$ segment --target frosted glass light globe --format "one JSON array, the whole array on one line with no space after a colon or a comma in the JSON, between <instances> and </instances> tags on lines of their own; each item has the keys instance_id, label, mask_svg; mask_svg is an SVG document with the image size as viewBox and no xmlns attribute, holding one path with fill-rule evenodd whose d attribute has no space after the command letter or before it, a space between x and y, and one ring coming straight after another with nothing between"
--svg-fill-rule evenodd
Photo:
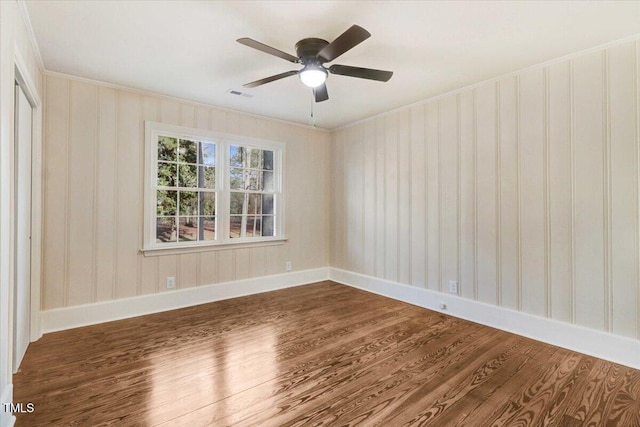
<instances>
[{"instance_id":1,"label":"frosted glass light globe","mask_svg":"<svg viewBox=\"0 0 640 427\"><path fill-rule=\"evenodd\" d=\"M325 82L327 78L327 74L325 70L314 68L304 68L300 73L300 78L303 83L308 87L315 88L321 85Z\"/></svg>"}]
</instances>

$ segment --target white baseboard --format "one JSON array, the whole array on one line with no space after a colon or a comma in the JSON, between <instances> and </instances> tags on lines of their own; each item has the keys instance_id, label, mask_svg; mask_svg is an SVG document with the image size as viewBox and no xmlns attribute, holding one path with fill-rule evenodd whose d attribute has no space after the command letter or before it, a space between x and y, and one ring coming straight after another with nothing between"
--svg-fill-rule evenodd
<instances>
[{"instance_id":1,"label":"white baseboard","mask_svg":"<svg viewBox=\"0 0 640 427\"><path fill-rule=\"evenodd\" d=\"M42 333L52 332L123 319L202 304L222 300L307 284L329 279L329 268L319 268L315 269L234 281L183 289L96 303L41 311L41 329Z\"/></svg>"},{"instance_id":2,"label":"white baseboard","mask_svg":"<svg viewBox=\"0 0 640 427\"><path fill-rule=\"evenodd\" d=\"M5 388L0 395L0 427L11 427L15 424L16 419L11 412L5 412L5 407L2 403L13 403L13 388L12 384L8 384Z\"/></svg>"},{"instance_id":3,"label":"white baseboard","mask_svg":"<svg viewBox=\"0 0 640 427\"><path fill-rule=\"evenodd\" d=\"M401 301L513 333L550 344L586 354L640 370L640 341L576 325L524 313L501 307L446 294L334 268L330 268L330 280ZM440 309L440 303L446 304L446 309Z\"/></svg>"}]
</instances>

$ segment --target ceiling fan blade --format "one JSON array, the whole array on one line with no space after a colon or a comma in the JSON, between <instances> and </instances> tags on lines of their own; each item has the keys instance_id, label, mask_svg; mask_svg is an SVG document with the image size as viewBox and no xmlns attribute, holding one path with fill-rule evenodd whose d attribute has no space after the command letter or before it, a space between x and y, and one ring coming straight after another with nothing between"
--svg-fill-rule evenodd
<instances>
[{"instance_id":1,"label":"ceiling fan blade","mask_svg":"<svg viewBox=\"0 0 640 427\"><path fill-rule=\"evenodd\" d=\"M349 50L362 42L371 36L369 32L363 28L357 25L353 25L332 42L323 48L317 55L321 59L325 62L330 62Z\"/></svg>"},{"instance_id":2,"label":"ceiling fan blade","mask_svg":"<svg viewBox=\"0 0 640 427\"><path fill-rule=\"evenodd\" d=\"M265 78L249 83L243 85L244 87L251 88L255 87L287 77L298 74L298 71L288 71L283 73L282 73Z\"/></svg>"},{"instance_id":3,"label":"ceiling fan blade","mask_svg":"<svg viewBox=\"0 0 640 427\"><path fill-rule=\"evenodd\" d=\"M333 74L341 75L360 78L381 81L386 82L392 77L393 73L392 71L388 71L365 68L334 64L328 70Z\"/></svg>"},{"instance_id":4,"label":"ceiling fan blade","mask_svg":"<svg viewBox=\"0 0 640 427\"><path fill-rule=\"evenodd\" d=\"M315 98L315 102L320 102L328 100L329 98L326 86L326 84L323 84L313 89L314 94Z\"/></svg>"},{"instance_id":5,"label":"ceiling fan blade","mask_svg":"<svg viewBox=\"0 0 640 427\"><path fill-rule=\"evenodd\" d=\"M246 37L244 38L237 39L237 42L247 46L258 50L268 54L273 55L294 63L298 63L299 59L296 57L287 53L254 40Z\"/></svg>"}]
</instances>

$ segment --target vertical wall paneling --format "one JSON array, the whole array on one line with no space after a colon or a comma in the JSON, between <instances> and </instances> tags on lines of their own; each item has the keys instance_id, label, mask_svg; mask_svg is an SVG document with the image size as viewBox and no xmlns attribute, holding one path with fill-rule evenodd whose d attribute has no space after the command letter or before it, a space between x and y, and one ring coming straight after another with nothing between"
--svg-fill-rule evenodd
<instances>
[{"instance_id":1,"label":"vertical wall paneling","mask_svg":"<svg viewBox=\"0 0 640 427\"><path fill-rule=\"evenodd\" d=\"M518 233L517 226L518 217L517 204L517 171L518 167L517 148L517 81L514 76L499 82L499 149L500 154L498 168L500 176L499 187L500 202L499 206L500 252L500 288L501 305L513 309L518 309L518 295L517 291L518 281L517 237Z\"/></svg>"},{"instance_id":2,"label":"vertical wall paneling","mask_svg":"<svg viewBox=\"0 0 640 427\"><path fill-rule=\"evenodd\" d=\"M605 330L605 232L604 215L605 206L604 177L605 173L603 151L604 143L603 102L603 55L599 51L574 59L574 91L575 137L575 223L576 323L600 330Z\"/></svg>"},{"instance_id":3,"label":"vertical wall paneling","mask_svg":"<svg viewBox=\"0 0 640 427\"><path fill-rule=\"evenodd\" d=\"M637 188L640 193L640 40L636 40L635 47L635 53L634 70L635 74L634 85L634 93L636 93L635 104L636 134L636 162ZM637 338L640 339L640 260L637 263L637 274L636 297L637 302L636 306L637 328ZM635 259L640 259L640 196L638 196L638 201L636 213L636 222L637 231L636 235L637 239L635 248L639 256Z\"/></svg>"},{"instance_id":4,"label":"vertical wall paneling","mask_svg":"<svg viewBox=\"0 0 640 427\"><path fill-rule=\"evenodd\" d=\"M357 222L356 235L358 251L357 268L360 273L364 273L364 267L366 262L365 258L364 237L366 231L364 227L365 215L365 190L364 192L365 183L364 179L365 175L366 162L365 159L366 155L364 151L364 130L363 126L359 126L357 129L355 152L358 160L359 172L355 182L356 199L359 206L357 210L358 214L356 218Z\"/></svg>"},{"instance_id":5,"label":"vertical wall paneling","mask_svg":"<svg viewBox=\"0 0 640 427\"><path fill-rule=\"evenodd\" d=\"M542 316L546 315L545 274L545 223L544 172L544 78L543 69L539 68L525 72L520 75L519 107L521 116L527 119L520 122L520 135L521 161L519 165L521 172L521 220L522 280L522 309L527 312Z\"/></svg>"},{"instance_id":6,"label":"vertical wall paneling","mask_svg":"<svg viewBox=\"0 0 640 427\"><path fill-rule=\"evenodd\" d=\"M44 211L43 274L42 279L44 284L43 289L42 308L47 309L65 306L66 284L66 244L67 212L66 205L68 184L67 173L68 160L67 156L69 112L69 81L53 77L48 80L45 97L47 104L45 120L45 130L46 138L44 142L46 155L44 159Z\"/></svg>"},{"instance_id":7,"label":"vertical wall paneling","mask_svg":"<svg viewBox=\"0 0 640 427\"><path fill-rule=\"evenodd\" d=\"M98 161L96 165L97 178L96 183L96 219L97 225L95 237L96 301L112 300L115 281L115 261L116 237L114 232L115 228L116 172L117 167L116 158L117 154L116 131L116 95L115 90L107 88L99 88L98 95L98 136L96 149Z\"/></svg>"},{"instance_id":8,"label":"vertical wall paneling","mask_svg":"<svg viewBox=\"0 0 640 427\"><path fill-rule=\"evenodd\" d=\"M118 97L117 120L118 125L117 134L117 160L118 164L116 181L117 189L117 220L116 281L115 298L121 298L135 296L138 290L138 256L141 240L141 236L139 223L141 210L137 184L142 177L141 171L143 163L139 156L139 144L143 143L140 139L141 115L140 96L128 93L120 93Z\"/></svg>"},{"instance_id":9,"label":"vertical wall paneling","mask_svg":"<svg viewBox=\"0 0 640 427\"><path fill-rule=\"evenodd\" d=\"M411 176L412 172L411 165L410 124L410 111L406 109L398 113L397 134L398 158L397 157L398 179L398 277L398 282L406 284L411 284L411 211L412 201L410 196L411 186Z\"/></svg>"},{"instance_id":10,"label":"vertical wall paneling","mask_svg":"<svg viewBox=\"0 0 640 427\"><path fill-rule=\"evenodd\" d=\"M551 303L550 280L550 264L551 262L550 253L550 173L549 144L550 140L549 117L549 67L543 69L544 94L543 113L544 134L543 137L543 193L544 203L543 207L544 213L544 253L545 257L544 264L544 280L545 310L545 316L549 318L552 308Z\"/></svg>"},{"instance_id":11,"label":"vertical wall paneling","mask_svg":"<svg viewBox=\"0 0 640 427\"><path fill-rule=\"evenodd\" d=\"M340 260L338 254L338 244L339 238L338 227L341 225L338 211L339 201L337 194L337 183L342 170L341 168L337 167L338 152L342 133L334 134L331 139L331 145L330 160L332 165L334 165L331 176L331 210L330 224L331 238L330 264L337 267L340 267Z\"/></svg>"},{"instance_id":12,"label":"vertical wall paneling","mask_svg":"<svg viewBox=\"0 0 640 427\"><path fill-rule=\"evenodd\" d=\"M427 264L426 247L426 150L424 131L424 107L421 105L410 108L410 136L411 144L410 148L411 174L411 191L410 195L411 201L411 284L415 286L426 287L426 272L425 265Z\"/></svg>"},{"instance_id":13,"label":"vertical wall paneling","mask_svg":"<svg viewBox=\"0 0 640 427\"><path fill-rule=\"evenodd\" d=\"M251 268L250 277L259 277L263 276L267 274L266 269L266 253L264 247L256 247L250 249L250 264Z\"/></svg>"},{"instance_id":14,"label":"vertical wall paneling","mask_svg":"<svg viewBox=\"0 0 640 427\"><path fill-rule=\"evenodd\" d=\"M458 122L458 112L457 97L453 96L444 99L439 103L440 109L440 142L439 146L440 160L440 231L441 235L440 242L441 253L440 264L441 278L440 289L448 292L448 281L452 280L457 281L458 277L458 192Z\"/></svg>"},{"instance_id":15,"label":"vertical wall paneling","mask_svg":"<svg viewBox=\"0 0 640 427\"><path fill-rule=\"evenodd\" d=\"M346 258L344 249L345 245L345 236L344 232L346 223L344 215L344 207L345 205L343 184L345 180L345 161L344 157L345 149L344 138L339 138L337 141L334 160L336 165L339 165L339 171L334 182L335 201L334 206L336 210L337 220L337 225L335 237L335 244L336 258L338 261L340 267L345 268L345 262Z\"/></svg>"},{"instance_id":16,"label":"vertical wall paneling","mask_svg":"<svg viewBox=\"0 0 640 427\"><path fill-rule=\"evenodd\" d=\"M610 228L611 286L611 331L617 334L636 338L638 334L638 324L634 315L640 311L637 298L628 297L639 292L637 267L639 256L637 243L638 229L638 151L637 128L638 112L636 103L638 94L628 89L635 87L636 81L635 68L636 56L635 43L627 43L610 49L608 81L609 87L610 153L610 187L611 215L609 219Z\"/></svg>"},{"instance_id":17,"label":"vertical wall paneling","mask_svg":"<svg viewBox=\"0 0 640 427\"><path fill-rule=\"evenodd\" d=\"M375 224L376 222L375 233L375 269L377 277L386 277L385 263L387 247L385 237L385 208L386 204L385 181L386 172L385 161L384 126L384 122L382 118L377 118L374 123L375 127L375 171L376 175L375 182L375 203L376 207Z\"/></svg>"},{"instance_id":18,"label":"vertical wall paneling","mask_svg":"<svg viewBox=\"0 0 640 427\"><path fill-rule=\"evenodd\" d=\"M68 155L69 195L67 208L68 214L68 259L78 262L69 262L67 297L67 303L71 305L85 304L93 302L95 285L93 272L94 264L94 214L95 154L97 118L97 88L88 84L73 81L70 88L70 104L69 113L72 118L70 122Z\"/></svg>"},{"instance_id":19,"label":"vertical wall paneling","mask_svg":"<svg viewBox=\"0 0 640 427\"><path fill-rule=\"evenodd\" d=\"M572 194L571 189L571 134L570 87L570 69L568 63L564 62L550 65L548 75L548 98L549 168L549 234L550 238L549 247L549 263L550 316L554 319L571 322L572 293L572 234L571 209Z\"/></svg>"},{"instance_id":20,"label":"vertical wall paneling","mask_svg":"<svg viewBox=\"0 0 640 427\"><path fill-rule=\"evenodd\" d=\"M604 134L603 135L603 190L604 194L603 201L604 206L603 215L604 251L604 327L605 331L610 332L612 323L612 290L611 279L612 271L611 266L612 262L611 257L611 230L612 226L611 221L611 133L610 101L609 68L609 50L602 51L602 72L603 76L602 83L602 92L603 102L602 117Z\"/></svg>"},{"instance_id":21,"label":"vertical wall paneling","mask_svg":"<svg viewBox=\"0 0 640 427\"><path fill-rule=\"evenodd\" d=\"M432 102L425 105L426 121L426 126L425 133L427 149L427 283L428 289L435 290L439 290L440 270L440 251L439 242L440 242L439 215L439 111L437 102Z\"/></svg>"},{"instance_id":22,"label":"vertical wall paneling","mask_svg":"<svg viewBox=\"0 0 640 427\"><path fill-rule=\"evenodd\" d=\"M502 218L501 207L501 195L502 191L501 172L501 123L500 121L501 117L500 113L501 109L501 98L500 85L498 81L495 90L495 101L496 105L495 124L496 139L495 150L496 160L495 158L496 200L496 263L496 301L497 305L503 305L502 298L502 240L501 224Z\"/></svg>"},{"instance_id":23,"label":"vertical wall paneling","mask_svg":"<svg viewBox=\"0 0 640 427\"><path fill-rule=\"evenodd\" d=\"M251 269L250 249L246 248L240 249L234 249L234 260L235 266L234 271L233 280L237 280L249 278Z\"/></svg>"},{"instance_id":24,"label":"vertical wall paneling","mask_svg":"<svg viewBox=\"0 0 640 427\"><path fill-rule=\"evenodd\" d=\"M493 304L497 304L497 273L496 268L497 264L496 225L497 220L496 203L496 151L497 145L496 122L496 84L489 84L476 89L477 103L476 118L477 140L477 232L478 292L478 300Z\"/></svg>"},{"instance_id":25,"label":"vertical wall paneling","mask_svg":"<svg viewBox=\"0 0 640 427\"><path fill-rule=\"evenodd\" d=\"M346 226L345 235L347 239L346 252L347 269L354 271L361 272L362 253L360 224L362 216L362 190L360 184L362 178L363 168L362 169L363 161L362 154L360 150L361 140L359 133L360 127L355 127L348 130L348 143L345 143L344 151L345 169L345 188L344 201L346 208L345 214L346 218L345 222Z\"/></svg>"},{"instance_id":26,"label":"vertical wall paneling","mask_svg":"<svg viewBox=\"0 0 640 427\"><path fill-rule=\"evenodd\" d=\"M375 129L373 121L368 121L363 126L363 138L362 153L364 164L363 187L363 209L364 213L363 224L363 254L364 258L363 273L371 276L375 275L375 232L376 228L375 211L375 179L376 175L375 164Z\"/></svg>"},{"instance_id":27,"label":"vertical wall paneling","mask_svg":"<svg viewBox=\"0 0 640 427\"><path fill-rule=\"evenodd\" d=\"M217 260L218 262L218 276L219 282L226 282L231 281L235 279L235 258L233 250L223 250L218 252ZM278 258L276 262L279 264L281 260Z\"/></svg>"},{"instance_id":28,"label":"vertical wall paneling","mask_svg":"<svg viewBox=\"0 0 640 427\"><path fill-rule=\"evenodd\" d=\"M469 91L460 94L460 163L460 199L459 203L460 215L460 263L461 267L460 274L459 291L461 296L471 299L476 299L476 261L475 250L476 246L475 237L475 174L475 140L474 125L475 121L474 104L474 91Z\"/></svg>"},{"instance_id":29,"label":"vertical wall paneling","mask_svg":"<svg viewBox=\"0 0 640 427\"><path fill-rule=\"evenodd\" d=\"M384 118L385 130L384 136L385 152L385 223L385 278L396 282L398 278L398 209L398 145L397 136L398 116L395 112Z\"/></svg>"}]
</instances>

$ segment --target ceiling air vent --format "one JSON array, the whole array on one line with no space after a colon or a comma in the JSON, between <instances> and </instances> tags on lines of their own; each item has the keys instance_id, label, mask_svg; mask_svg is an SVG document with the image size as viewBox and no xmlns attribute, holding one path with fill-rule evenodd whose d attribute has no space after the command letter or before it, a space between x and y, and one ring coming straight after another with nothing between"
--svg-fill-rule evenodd
<instances>
[{"instance_id":1,"label":"ceiling air vent","mask_svg":"<svg viewBox=\"0 0 640 427\"><path fill-rule=\"evenodd\" d=\"M239 91L231 89L230 89L226 92L233 95L244 97L247 98L252 98L253 96L252 94L246 93Z\"/></svg>"}]
</instances>

